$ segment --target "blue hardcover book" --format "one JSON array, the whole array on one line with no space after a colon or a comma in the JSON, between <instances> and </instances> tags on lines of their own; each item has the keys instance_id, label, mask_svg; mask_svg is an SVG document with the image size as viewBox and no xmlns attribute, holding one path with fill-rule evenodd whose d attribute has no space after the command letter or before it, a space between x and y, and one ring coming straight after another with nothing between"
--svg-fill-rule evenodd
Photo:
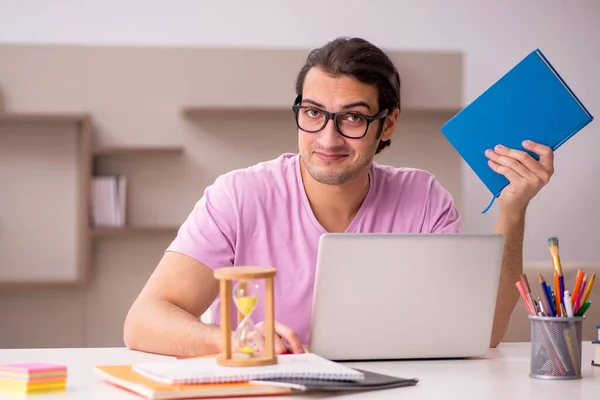
<instances>
[{"instance_id":1,"label":"blue hardcover book","mask_svg":"<svg viewBox=\"0 0 600 400\"><path fill-rule=\"evenodd\" d=\"M492 170L484 153L486 149L493 149L497 144L525 151L522 145L523 140L531 140L548 146L555 150L594 119L593 117L538 48L527 56L482 94L443 125L441 131L493 195L492 202L510 182L505 177ZM534 153L528 153L539 159Z\"/></svg>"}]
</instances>

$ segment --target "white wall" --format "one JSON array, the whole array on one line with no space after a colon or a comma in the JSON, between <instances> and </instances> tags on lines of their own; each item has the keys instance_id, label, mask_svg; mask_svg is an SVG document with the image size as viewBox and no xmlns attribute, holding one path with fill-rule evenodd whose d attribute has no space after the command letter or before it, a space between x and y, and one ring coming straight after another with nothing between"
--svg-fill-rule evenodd
<instances>
[{"instance_id":1,"label":"white wall","mask_svg":"<svg viewBox=\"0 0 600 400\"><path fill-rule=\"evenodd\" d=\"M183 147L183 154L170 157L95 157L95 174L123 174L127 179L127 224L131 226L179 226L207 186L221 173L276 157L297 148L297 137L287 104L293 96L293 79L308 50L298 50L154 47L0 44L0 84L7 112L65 111L90 113L94 146L131 146L176 145ZM2 278L37 280L53 273L71 274L76 267L72 261L73 247L68 245L65 222L72 220L73 164L75 131L68 126L16 126L2 123L0 129L0 199L0 321L12 321L0 328L0 347L76 347L123 346L122 331L126 313L175 233L93 238L89 285L79 288L15 288L5 289ZM398 129L403 133L377 160L383 163L431 170L461 206L461 159L438 129L452 113L422 110L403 113ZM460 104L462 83L462 57L457 52L390 52L406 79L405 104L411 106L447 107ZM189 105L266 105L281 107L268 112L201 112L192 117L180 115L182 107ZM46 211L39 199L62 198L53 207L53 215L30 219L34 210ZM32 223L40 235L51 231L53 241L43 236L42 246L26 230ZM235 69L243 62L245 68L241 75ZM41 163L53 176L40 172ZM30 158L45 155L35 164Z\"/></svg>"},{"instance_id":2,"label":"white wall","mask_svg":"<svg viewBox=\"0 0 600 400\"><path fill-rule=\"evenodd\" d=\"M465 103L473 99L535 47L541 48L592 113L600 117L600 1L485 1L475 0L448 2L444 0L412 1L374 1L338 0L325 2L269 1L142 1L69 1L65 0L43 1L0 0L0 42L13 42L158 45L194 46L315 47L339 35L361 36L384 48L397 49L459 50L465 53ZM550 185L537 197L529 211L526 238L526 260L545 260L548 256L546 241L548 236L557 235L560 239L562 257L574 261L600 261L600 248L597 244L600 220L600 158L597 150L600 146L600 126L596 120L557 152L557 172ZM469 231L485 232L493 229L497 208L482 216L480 212L490 200L489 194L471 171L465 166L463 196L464 228Z\"/></svg>"}]
</instances>

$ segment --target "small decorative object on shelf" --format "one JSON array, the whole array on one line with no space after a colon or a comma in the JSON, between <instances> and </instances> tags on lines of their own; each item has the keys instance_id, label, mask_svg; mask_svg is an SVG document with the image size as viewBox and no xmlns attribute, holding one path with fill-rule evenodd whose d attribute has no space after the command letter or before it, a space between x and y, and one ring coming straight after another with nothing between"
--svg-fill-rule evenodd
<instances>
[{"instance_id":1,"label":"small decorative object on shelf","mask_svg":"<svg viewBox=\"0 0 600 400\"><path fill-rule=\"evenodd\" d=\"M92 152L95 157L118 157L141 156L160 156L179 155L183 153L183 147L179 146L140 146L138 147L96 147Z\"/></svg>"}]
</instances>

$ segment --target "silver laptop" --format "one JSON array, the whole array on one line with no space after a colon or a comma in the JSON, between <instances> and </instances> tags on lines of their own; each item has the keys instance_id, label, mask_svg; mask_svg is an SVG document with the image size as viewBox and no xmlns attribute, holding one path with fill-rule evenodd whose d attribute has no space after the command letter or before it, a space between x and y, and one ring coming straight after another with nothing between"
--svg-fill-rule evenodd
<instances>
[{"instance_id":1,"label":"silver laptop","mask_svg":"<svg viewBox=\"0 0 600 400\"><path fill-rule=\"evenodd\" d=\"M310 351L335 361L352 360L442 358L463 358L483 355L489 350L503 248L503 236L495 234L478 235L462 234L325 234L320 237L309 346Z\"/></svg>"}]
</instances>

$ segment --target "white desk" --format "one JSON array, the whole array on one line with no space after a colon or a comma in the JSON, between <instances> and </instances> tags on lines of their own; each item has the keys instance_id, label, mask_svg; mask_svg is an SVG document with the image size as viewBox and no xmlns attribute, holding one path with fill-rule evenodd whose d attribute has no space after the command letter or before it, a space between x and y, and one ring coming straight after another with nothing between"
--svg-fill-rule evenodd
<instances>
[{"instance_id":1,"label":"white desk","mask_svg":"<svg viewBox=\"0 0 600 400\"><path fill-rule=\"evenodd\" d=\"M600 367L590 366L594 351L592 343L586 342L583 348L582 379L563 381L548 381L529 378L529 343L503 343L496 349L490 349L485 358L465 360L369 362L351 363L347 365L387 374L405 377L419 377L417 386L346 395L353 399L461 399L501 399L582 400L599 398L600 392ZM92 371L93 365L106 364L129 364L142 361L171 358L131 351L121 348L96 348L92 349L46 349L0 350L0 363L31 362L49 362L66 364L68 368L67 393L33 395L26 398L41 400L91 400L96 399L127 400L138 400L142 398L102 382ZM275 397L268 397L269 400L282 399L341 398L340 394L315 394ZM22 399L27 397L0 394L0 399Z\"/></svg>"}]
</instances>

